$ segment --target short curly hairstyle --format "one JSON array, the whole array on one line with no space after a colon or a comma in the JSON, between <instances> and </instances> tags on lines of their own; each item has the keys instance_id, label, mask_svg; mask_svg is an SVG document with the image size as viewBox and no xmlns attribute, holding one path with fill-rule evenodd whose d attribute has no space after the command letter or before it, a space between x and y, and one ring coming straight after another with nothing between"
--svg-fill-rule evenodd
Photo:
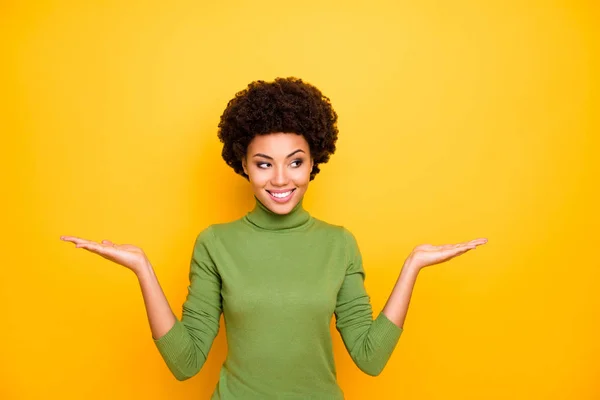
<instances>
[{"instance_id":1,"label":"short curly hairstyle","mask_svg":"<svg viewBox=\"0 0 600 400\"><path fill-rule=\"evenodd\" d=\"M243 169L242 160L246 155L249 143L257 135L281 132L299 134L303 135L309 145L314 164L310 176L311 182L320 171L319 165L327 162L336 149L336 144L338 133L336 112L332 108L329 98L325 96L314 86L295 77L277 78L272 82L258 80L249 84L247 88L237 93L229 102L220 119L218 137L223 144L222 157L235 172L248 180L249 178Z\"/></svg>"}]
</instances>

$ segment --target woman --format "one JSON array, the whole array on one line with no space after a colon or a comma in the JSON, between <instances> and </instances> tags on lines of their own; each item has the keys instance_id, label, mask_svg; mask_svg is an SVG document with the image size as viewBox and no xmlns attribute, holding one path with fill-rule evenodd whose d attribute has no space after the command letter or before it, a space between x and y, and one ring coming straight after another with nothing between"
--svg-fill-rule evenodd
<instances>
[{"instance_id":1,"label":"woman","mask_svg":"<svg viewBox=\"0 0 600 400\"><path fill-rule=\"evenodd\" d=\"M99 243L71 236L60 238L131 269L139 281L154 342L170 370L178 380L189 379L201 369L219 329L220 314L224 314L229 351L211 399L263 399L270 398L303 399L343 399L343 393L337 383L329 325L333 315L345 346L356 365L367 374L376 376L383 370L399 339L418 272L421 268L448 260L488 242L483 238L463 243L438 246L426 244L415 247L405 262L389 300L375 319L364 285L365 274L356 240L347 229L313 218L301 205L310 181L319 173L319 164L327 162L334 152L338 133L337 117L328 99L317 88L296 78L278 78L273 82L256 81L240 92L229 103L221 118L218 135L223 145L222 156L229 166L249 181L255 196L255 208L234 222L210 225L197 236L191 261L188 292L180 321L175 317L146 256L140 248L127 244L119 245L106 240Z\"/></svg>"}]
</instances>

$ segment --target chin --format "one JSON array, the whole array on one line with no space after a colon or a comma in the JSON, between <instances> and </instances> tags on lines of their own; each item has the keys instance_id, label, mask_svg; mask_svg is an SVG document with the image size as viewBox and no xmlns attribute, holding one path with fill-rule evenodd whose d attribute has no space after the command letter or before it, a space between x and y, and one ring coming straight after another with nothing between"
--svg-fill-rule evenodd
<instances>
[{"instance_id":1,"label":"chin","mask_svg":"<svg viewBox=\"0 0 600 400\"><path fill-rule=\"evenodd\" d=\"M297 188L288 202L280 203L272 199L268 193L261 193L261 201L268 209L277 214L283 215L288 213L298 204L300 197L297 196L304 194L302 192L301 194Z\"/></svg>"},{"instance_id":2,"label":"chin","mask_svg":"<svg viewBox=\"0 0 600 400\"><path fill-rule=\"evenodd\" d=\"M291 201L287 203L283 204L279 204L272 201L272 200L268 198L264 200L267 202L265 204L271 211L277 214L281 214L282 215L287 214L296 206L298 202L296 201Z\"/></svg>"},{"instance_id":3,"label":"chin","mask_svg":"<svg viewBox=\"0 0 600 400\"><path fill-rule=\"evenodd\" d=\"M289 213L294 207L297 203L297 202L291 205L287 204L282 205L276 204L272 206L270 204L269 208L272 211L277 214L284 215Z\"/></svg>"}]
</instances>

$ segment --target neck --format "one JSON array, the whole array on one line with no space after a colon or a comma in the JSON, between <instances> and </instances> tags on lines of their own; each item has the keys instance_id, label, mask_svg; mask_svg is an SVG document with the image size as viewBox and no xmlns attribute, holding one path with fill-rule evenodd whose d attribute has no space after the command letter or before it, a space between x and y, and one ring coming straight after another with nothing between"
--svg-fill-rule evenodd
<instances>
[{"instance_id":1,"label":"neck","mask_svg":"<svg viewBox=\"0 0 600 400\"><path fill-rule=\"evenodd\" d=\"M248 213L245 218L252 224L260 228L268 230L281 230L297 228L301 227L307 224L311 218L310 214L303 208L303 196L293 209L288 214L277 214L264 205L255 195L255 206L253 210Z\"/></svg>"}]
</instances>

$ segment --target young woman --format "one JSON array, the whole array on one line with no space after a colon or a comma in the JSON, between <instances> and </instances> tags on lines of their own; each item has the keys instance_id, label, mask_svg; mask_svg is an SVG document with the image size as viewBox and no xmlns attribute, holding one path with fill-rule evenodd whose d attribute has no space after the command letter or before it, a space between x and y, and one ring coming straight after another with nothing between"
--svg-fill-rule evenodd
<instances>
[{"instance_id":1,"label":"young woman","mask_svg":"<svg viewBox=\"0 0 600 400\"><path fill-rule=\"evenodd\" d=\"M255 81L230 101L221 118L218 135L223 144L222 157L235 172L249 181L255 197L255 207L239 220L211 225L198 234L194 246L189 276L190 282L180 321L176 318L142 249L130 244L116 244L104 239L101 243L70 236L60 238L128 268L136 274L140 285L154 342L172 373L180 381L196 375L204 364L219 329L220 315L224 315L229 350L211 399L343 399L344 395L337 383L329 325L333 315L345 346L356 365L367 374L377 376L384 368L400 337L416 278L421 268L446 261L488 242L485 237L462 243L437 246L426 244L415 247L406 260L393 290L384 308L374 320L369 297L364 288L365 274L359 249L354 236L347 229L313 218L303 207L303 198L309 184L319 172L319 165L326 162L334 152L338 133L337 116L328 99L314 86L295 78L277 78L273 82Z\"/></svg>"}]
</instances>

